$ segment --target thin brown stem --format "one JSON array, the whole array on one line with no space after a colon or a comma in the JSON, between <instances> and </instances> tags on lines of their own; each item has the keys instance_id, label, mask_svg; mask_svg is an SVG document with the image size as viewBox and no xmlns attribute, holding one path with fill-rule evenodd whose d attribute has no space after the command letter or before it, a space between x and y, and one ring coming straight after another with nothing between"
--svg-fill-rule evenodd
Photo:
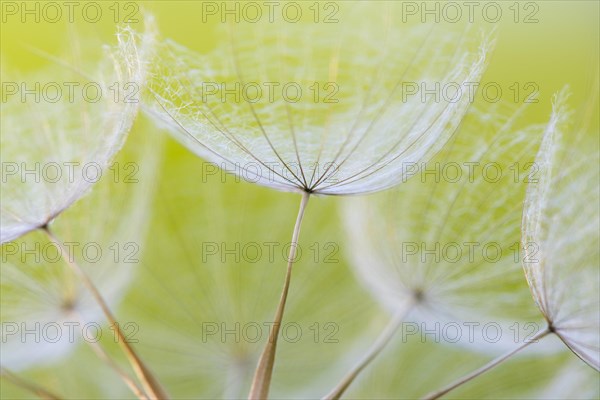
<instances>
[{"instance_id":1,"label":"thin brown stem","mask_svg":"<svg viewBox=\"0 0 600 400\"><path fill-rule=\"evenodd\" d=\"M60 398L51 392L35 384L25 380L19 377L5 368L1 367L0 370L0 376L8 381L12 383L16 386L36 395L37 396L42 399L49 400L59 400Z\"/></svg>"},{"instance_id":2,"label":"thin brown stem","mask_svg":"<svg viewBox=\"0 0 600 400\"><path fill-rule=\"evenodd\" d=\"M432 400L437 399L444 395L468 382L500 364L515 354L526 348L531 344L536 342L551 332L550 327L544 330L539 332L532 338L524 343L520 346L506 354L499 357L480 368L464 376L453 383L438 391L429 394L422 399L424 400Z\"/></svg>"},{"instance_id":3,"label":"thin brown stem","mask_svg":"<svg viewBox=\"0 0 600 400\"><path fill-rule=\"evenodd\" d=\"M112 369L116 372L123 381L136 396L139 400L148 400L148 398L143 391L132 378L115 363L106 352L99 344L95 342L87 341L91 347L98 357L102 360Z\"/></svg>"},{"instance_id":4,"label":"thin brown stem","mask_svg":"<svg viewBox=\"0 0 600 400\"><path fill-rule=\"evenodd\" d=\"M340 382L332 389L330 393L323 398L323 400L335 400L339 399L356 378L379 354L390 341L400 326L412 306L412 302L395 312L396 313L365 355Z\"/></svg>"},{"instance_id":5,"label":"thin brown stem","mask_svg":"<svg viewBox=\"0 0 600 400\"><path fill-rule=\"evenodd\" d=\"M63 244L62 244L48 227L42 228L46 233L53 244L57 247L66 263L81 280L84 285L89 291L107 319L109 323L114 329L117 336L117 340L122 350L125 354L133 370L140 381L145 392L148 398L154 400L159 400L168 399L168 396L157 380L141 359L127 340L115 318L99 291L87 275L69 253Z\"/></svg>"},{"instance_id":6,"label":"thin brown stem","mask_svg":"<svg viewBox=\"0 0 600 400\"><path fill-rule=\"evenodd\" d=\"M295 260L301 224L308 202L310 196L310 192L303 192L302 198L295 225L293 232L284 284L278 306L275 314L273 323L270 328L269 337L258 363L255 372L248 398L252 400L256 400L267 399L274 365L277 342L280 327L284 311L291 279L292 268Z\"/></svg>"}]
</instances>

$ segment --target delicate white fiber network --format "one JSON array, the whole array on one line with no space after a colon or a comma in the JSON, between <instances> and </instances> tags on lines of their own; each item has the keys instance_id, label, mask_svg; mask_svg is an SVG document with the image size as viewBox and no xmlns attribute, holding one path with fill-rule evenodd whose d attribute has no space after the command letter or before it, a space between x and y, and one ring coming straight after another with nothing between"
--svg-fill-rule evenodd
<instances>
[{"instance_id":1,"label":"delicate white fiber network","mask_svg":"<svg viewBox=\"0 0 600 400\"><path fill-rule=\"evenodd\" d=\"M16 240L3 244L3 263L0 272L0 288L2 295L2 346L0 362L3 366L16 370L55 362L75 348L76 344L86 340L93 343L101 333L103 340L115 334L106 324L102 311L80 280L65 263L65 258L77 262L94 283L110 307L114 308L126 293L142 260L143 246L147 228L155 176L158 171L158 142L146 139L133 151L127 150L127 162L117 158L121 175L116 183L113 171L109 171L89 195L68 209L52 224L52 230L70 252L64 259L42 231L35 231ZM135 325L122 326L127 336L135 331ZM128 163L136 169L122 167Z\"/></svg>"},{"instance_id":2,"label":"delicate white fiber network","mask_svg":"<svg viewBox=\"0 0 600 400\"><path fill-rule=\"evenodd\" d=\"M216 33L221 36L219 46L205 55L166 39L157 49L153 76L149 81L148 112L168 128L177 139L197 154L224 169L255 183L282 190L334 195L365 193L389 188L401 182L406 175L405 164L428 159L439 150L455 130L472 100L471 92L484 71L491 42L478 29L439 25L411 27L401 21L400 4L341 4L338 23L291 22L236 23Z\"/></svg>"},{"instance_id":3,"label":"delicate white fiber network","mask_svg":"<svg viewBox=\"0 0 600 400\"><path fill-rule=\"evenodd\" d=\"M70 95L67 88L60 86L61 95L55 96L55 91L50 90L35 97L31 94L24 98L19 94L11 96L2 104L1 139L1 155L3 166L0 242L4 243L45 225L85 194L88 189L102 176L116 152L120 149L137 113L139 105L139 93L144 74L140 62L144 49L130 29L124 29L117 34L118 46L106 50L100 62L98 57L80 59L80 53L89 53L88 43L78 43L82 48L71 49L73 55L60 60L61 65L34 76L23 77L12 75L15 84L24 85L29 89L48 84L66 82L77 85ZM97 72L88 74L93 68ZM48 83L49 75L53 81Z\"/></svg>"},{"instance_id":4,"label":"delicate white fiber network","mask_svg":"<svg viewBox=\"0 0 600 400\"><path fill-rule=\"evenodd\" d=\"M157 161L155 142L146 138L142 145L129 152L132 157L109 168L113 158L120 149L132 125L139 106L139 90L144 78L142 61L151 33L139 39L129 28L117 33L118 46L105 51L99 66L95 65L92 41L81 41L72 51L76 56L56 60L60 65L28 77L14 77L15 82L24 82L32 89L36 82L70 82L79 84L70 96L64 91L56 98L40 94L37 99L30 95L23 100L18 94L2 104L2 127L1 150L3 169L1 216L2 266L0 270L0 290L2 294L2 339L1 366L16 370L51 363L64 356L82 340L95 342L98 334L106 335L113 333L103 325L105 320L99 307L78 276L66 264L67 260L78 264L90 278L111 308L121 299L133 277L139 262ZM69 254L62 254L40 229L50 222L57 239ZM76 203L92 186L96 189L82 201ZM91 88L83 97L80 90L85 85ZM96 74L86 75L91 68L98 70Z\"/></svg>"},{"instance_id":5,"label":"delicate white fiber network","mask_svg":"<svg viewBox=\"0 0 600 400\"><path fill-rule=\"evenodd\" d=\"M520 227L521 209L529 174L534 171L526 167L543 130L541 126L515 127L520 111L507 118L493 114L474 112L466 117L457 139L429 163L420 166L421 170L405 184L390 192L368 197L345 200L344 214L349 240L347 247L357 277L392 314L407 308L413 311L405 317L405 321L425 324L426 329L441 331L452 325L459 328L450 329L446 339L440 339L441 343L463 345L488 352L504 352L545 326L531 301L522 274L520 258ZM468 323L473 327L473 334L468 334ZM520 334L514 335L516 322Z\"/></svg>"},{"instance_id":6,"label":"delicate white fiber network","mask_svg":"<svg viewBox=\"0 0 600 400\"><path fill-rule=\"evenodd\" d=\"M553 118L545 133L536 161L540 171L539 180L529 185L523 216L523 234L522 243L525 254L523 265L531 291L536 303L554 331L574 353L595 369L600 370L600 212L600 185L598 147L597 137L589 143L581 140L581 133L574 129L570 130L566 127L567 114L564 102L566 97L563 92L555 98Z\"/></svg>"},{"instance_id":7,"label":"delicate white fiber network","mask_svg":"<svg viewBox=\"0 0 600 400\"><path fill-rule=\"evenodd\" d=\"M3 348L1 358L2 365L16 370L44 363L50 363L65 355L81 340L95 341L99 326L104 336L114 334L105 325L103 314L97 304L78 278L68 267L56 249L40 231L28 235L3 245L3 263L0 273L2 297ZM128 176L130 171L122 170L119 182L115 182L113 174L107 175L95 187L93 192L68 210L51 227L64 245L71 250L70 258L81 266L94 283L110 306L115 306L126 292L140 263L153 189L153 180L157 170L157 142L147 140L128 159L137 168L131 176L132 182L122 178L125 171ZM32 332L23 336L26 329ZM130 326L125 332L132 331Z\"/></svg>"}]
</instances>

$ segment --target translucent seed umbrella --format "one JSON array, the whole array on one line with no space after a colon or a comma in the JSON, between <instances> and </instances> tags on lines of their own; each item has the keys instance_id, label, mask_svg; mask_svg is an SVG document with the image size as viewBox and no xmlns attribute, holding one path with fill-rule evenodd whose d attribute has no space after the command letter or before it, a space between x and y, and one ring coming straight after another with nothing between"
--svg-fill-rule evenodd
<instances>
[{"instance_id":1,"label":"translucent seed umbrella","mask_svg":"<svg viewBox=\"0 0 600 400\"><path fill-rule=\"evenodd\" d=\"M600 227L600 163L597 138L591 140L585 136L574 146L567 147L567 141L575 140L588 132L583 130L567 134L549 132L542 143L535 162L541 171L539 180L530 184L523 214L523 246L524 250L523 267L535 302L546 319L550 329L579 357L595 369L600 371L600 249L599 245Z\"/></svg>"},{"instance_id":2,"label":"translucent seed umbrella","mask_svg":"<svg viewBox=\"0 0 600 400\"><path fill-rule=\"evenodd\" d=\"M357 278L395 316L370 350L327 397L339 398L352 381L383 348L406 321L430 329L439 330L448 326L463 333L442 342L485 352L505 351L515 340L505 335L493 341L486 339L486 325L491 321L501 331L507 332L512 324L529 322L536 313L530 303L519 260L519 224L528 173L523 168L534 153L533 146L543 127L537 126L517 127L521 112L491 108L485 112L475 111L464 120L456 140L431 163L415 166L415 178L391 191L370 197L345 200L344 215L349 239L347 246ZM467 324L471 324L471 333L465 335Z\"/></svg>"},{"instance_id":3,"label":"translucent seed umbrella","mask_svg":"<svg viewBox=\"0 0 600 400\"><path fill-rule=\"evenodd\" d=\"M17 92L11 95L4 93L8 100L2 104L3 117L2 122L1 154L4 164L3 173L0 242L4 243L46 225L59 214L83 196L109 165L113 157L121 147L132 125L139 106L137 93L142 83L142 69L140 64L139 49L132 32L124 30L118 34L119 46L113 49L106 48L104 56L95 67L89 60L73 60L73 53L65 59L53 61L67 64L43 72L33 77L21 77L8 71L7 75L12 77L11 90L15 84ZM61 82L69 83L73 89L70 95L68 87L59 87L61 95L55 98L52 91L40 91L37 98L30 94L24 95L24 90ZM89 73L92 66L97 71ZM72 48L72 53L80 51Z\"/></svg>"},{"instance_id":4,"label":"translucent seed umbrella","mask_svg":"<svg viewBox=\"0 0 600 400\"><path fill-rule=\"evenodd\" d=\"M489 44L476 48L482 37L475 29L455 32L439 27L400 27L395 15L376 8L354 16L357 8L348 9L339 25L252 24L221 32L224 38L217 49L207 55L199 53L168 40L156 49L157 59L149 87L153 99L148 106L150 112L169 127L175 137L200 156L251 181L277 189L339 195L370 192L385 189L402 182L405 163L425 160L440 149L459 123L472 99L469 88L478 82L484 69ZM426 89L438 94L425 95ZM447 96L441 93L443 87L449 92Z\"/></svg>"},{"instance_id":5,"label":"translucent seed umbrella","mask_svg":"<svg viewBox=\"0 0 600 400\"><path fill-rule=\"evenodd\" d=\"M37 231L2 245L3 264L0 270L2 298L3 347L0 362L4 367L17 371L54 364L70 354L83 339L94 344L98 328L104 326L101 310L85 287L68 268L58 252L44 234ZM126 158L120 156L114 165L94 187L90 194L64 212L52 225L52 229L65 245L72 250L71 258L75 260L90 278L111 309L117 306L133 282L141 261L147 225L154 176L157 170L156 143L145 138L135 149L125 148ZM100 329L104 337L112 335L112 331Z\"/></svg>"},{"instance_id":6,"label":"translucent seed umbrella","mask_svg":"<svg viewBox=\"0 0 600 400\"><path fill-rule=\"evenodd\" d=\"M76 42L64 58L48 57L60 67L33 77L13 76L17 94L10 96L2 106L2 122L1 155L3 163L3 175L0 218L1 224L0 242L5 243L38 229L46 234L72 272L87 289L99 306L118 336L119 345L126 354L143 387L139 388L132 380L121 374L138 397L162 398L167 397L151 373L144 365L126 339L108 305L67 244L56 236L50 226L51 222L86 194L108 168L112 159L121 147L139 110L139 94L144 81L146 52L153 38L152 28L139 37L130 28L124 28L117 33L118 44L112 48L106 46L101 58L91 51L99 48L91 42ZM45 86L49 80L51 84L68 83L70 89L55 97L45 90L34 98L23 96L17 89Z\"/></svg>"}]
</instances>

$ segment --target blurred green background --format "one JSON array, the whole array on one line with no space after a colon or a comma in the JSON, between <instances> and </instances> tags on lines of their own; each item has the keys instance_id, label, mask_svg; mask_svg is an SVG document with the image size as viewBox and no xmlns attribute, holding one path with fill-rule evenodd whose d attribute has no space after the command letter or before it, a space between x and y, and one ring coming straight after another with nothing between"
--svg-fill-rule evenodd
<instances>
[{"instance_id":1,"label":"blurred green background","mask_svg":"<svg viewBox=\"0 0 600 400\"><path fill-rule=\"evenodd\" d=\"M286 263L280 247L276 247L273 258L254 263L229 257L223 262L216 256L202 258L208 242L228 249L249 243L289 243L300 196L251 185L221 173L209 174L206 163L169 138L159 150L163 159L155 177L144 177L152 187L148 230L136 276L122 303L115 311L120 321L132 321L139 325L136 347L175 398L245 398L251 376L264 340L253 343L229 335L222 341L219 334L203 338L208 323L236 330L236 322L244 326L269 320L279 295ZM338 209L341 198L312 198L300 237L303 254L295 268L285 321L297 323L303 331L301 339L280 342L272 389L273 398L315 398L324 394L377 334L389 317L362 287L350 269ZM498 82L509 98L514 95L508 88L516 82L521 89L517 103L524 101L524 84L534 82L539 89L538 102L529 106L524 123L544 123L549 116L552 95L567 83L571 90L570 106L579 107L598 92L599 20L600 3L593 1L538 1L537 23L514 23L508 8L514 2L500 2L506 15L498 25L498 43L483 82ZM6 14L6 1L2 2L1 48L2 68L25 74L43 68L51 62L32 49L58 56L68 45L69 35L91 36L109 44L114 42L116 8L120 19L130 11L140 21L132 26L142 29L143 12L153 13L162 36L199 51L212 49L217 41L214 32L216 21L201 23L201 1L100 2L104 16L94 24L76 17L76 23L37 21ZM397 339L348 392L348 398L415 398L486 362L491 357L433 343L401 343ZM564 367L571 365L584 382L597 381L598 376L567 351L548 357L520 357L509 362L452 394L449 398L537 398L559 381ZM80 343L74 351L52 365L21 371L21 375L45 386L68 398L131 398L126 386L87 347ZM119 159L125 162L133 151L151 135L166 135L141 114ZM2 398L27 398L31 395L3 381L1 391ZM122 359L110 337L102 341L118 359ZM97 224L111 208L98 209ZM331 264L322 262L328 253L333 252ZM314 243L320 251L315 259ZM351 7L351 0L341 6Z\"/></svg>"}]
</instances>

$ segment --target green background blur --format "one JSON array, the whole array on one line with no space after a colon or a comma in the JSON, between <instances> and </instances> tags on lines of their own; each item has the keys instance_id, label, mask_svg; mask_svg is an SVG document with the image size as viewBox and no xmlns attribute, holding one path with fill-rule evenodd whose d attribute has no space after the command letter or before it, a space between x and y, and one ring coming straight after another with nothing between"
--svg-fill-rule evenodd
<instances>
[{"instance_id":1,"label":"green background blur","mask_svg":"<svg viewBox=\"0 0 600 400\"><path fill-rule=\"evenodd\" d=\"M236 181L234 177L218 173L206 176L207 164L172 140L166 139L160 172L154 179L155 190L149 230L137 276L121 306L116 311L120 321L135 321L139 326L137 348L175 398L245 397L262 342L202 340L202 322L225 323L230 330L235 325L269 320L276 304L284 274L284 259L278 250L274 259L259 263L221 263L217 256L202 262L202 243L213 242L231 249L236 243L271 242L288 243L300 196ZM338 212L339 198L312 198L303 227L300 243L305 252L295 269L285 320L298 322L305 334L297 343L281 341L272 387L273 396L303 398L321 396L385 324L388 316L361 286L350 269L344 248L344 235ZM571 89L570 105L577 108L598 92L597 82L599 50L599 3L595 1L539 1L538 24L515 23L507 10L513 1L501 3L506 16L499 25L497 46L483 82L497 81L506 90L504 97L514 95L506 89L516 82L521 86L534 81L539 88L539 102L529 106L526 123L543 123L549 117L551 95L568 83ZM388 352L370 367L348 393L349 398L415 398L486 362L490 356L414 340L410 343L393 342ZM105 16L92 25L76 17L76 23L20 21L20 16L3 15L0 44L3 67L25 74L44 67L51 62L37 54L32 48L58 56L66 46L69 34L88 35L113 43L115 1L100 1ZM35 368L21 374L70 398L132 397L116 376L85 346L80 343L76 350L51 367ZM566 361L582 364L566 349L562 354L546 357L522 357L509 362L452 394L455 398L526 398L551 385L556 373ZM161 35L197 50L209 50L216 44L215 23L201 23L201 1L144 1L116 3L121 16L140 7L135 17L142 30L142 10L155 15ZM141 115L119 159L127 160L127 153L149 135L165 135ZM323 243L335 243L337 250L333 263L315 262L310 246L315 242L321 248L317 261L323 260ZM30 395L3 381L1 398L26 398ZM337 343L324 343L323 336L330 333L333 321ZM112 354L121 359L110 339L105 341ZM518 104L525 99L522 92Z\"/></svg>"}]
</instances>

